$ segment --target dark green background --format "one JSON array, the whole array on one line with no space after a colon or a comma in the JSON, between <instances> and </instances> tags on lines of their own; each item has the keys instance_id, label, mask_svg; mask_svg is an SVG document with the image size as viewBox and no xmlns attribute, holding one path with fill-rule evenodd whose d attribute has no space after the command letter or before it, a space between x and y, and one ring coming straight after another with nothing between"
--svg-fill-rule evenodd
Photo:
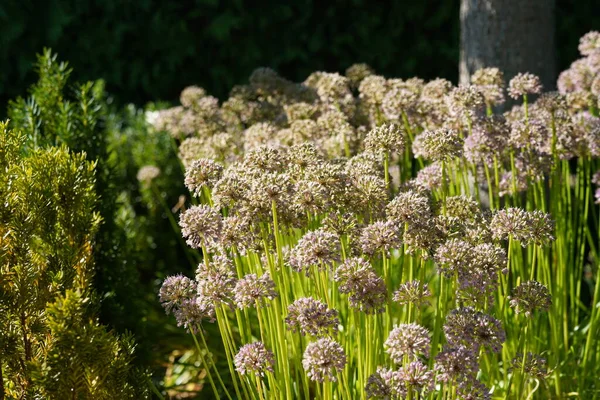
<instances>
[{"instance_id":1,"label":"dark green background","mask_svg":"<svg viewBox=\"0 0 600 400\"><path fill-rule=\"evenodd\" d=\"M257 66L270 66L291 79L302 80L313 70L342 71L354 62L366 62L386 76L433 78L439 76L456 81L459 37L459 0L387 1L323 1L309 0L287 1L266 0L250 1L189 0L175 1L153 0L1 0L0 5L0 104L23 93L35 77L31 67L37 53L49 46L73 67L75 81L103 78L117 103L134 102L138 104L158 100L176 101L181 88L196 83L222 99L232 85L245 82L250 72ZM559 66L562 71L577 57L578 38L587 31L600 28L600 2L596 0L557 0L557 35Z\"/></svg>"}]
</instances>

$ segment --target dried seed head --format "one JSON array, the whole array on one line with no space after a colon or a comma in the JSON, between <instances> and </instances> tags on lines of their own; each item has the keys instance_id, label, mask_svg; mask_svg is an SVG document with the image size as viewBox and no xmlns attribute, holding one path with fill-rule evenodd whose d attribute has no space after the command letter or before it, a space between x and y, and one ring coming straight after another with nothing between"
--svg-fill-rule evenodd
<instances>
[{"instance_id":1,"label":"dried seed head","mask_svg":"<svg viewBox=\"0 0 600 400\"><path fill-rule=\"evenodd\" d=\"M313 381L322 382L326 380L333 381L337 381L335 374L346 366L346 356L341 345L333 340L328 338L321 338L315 342L309 343L307 346L303 356L302 364L307 373L308 377Z\"/></svg>"}]
</instances>

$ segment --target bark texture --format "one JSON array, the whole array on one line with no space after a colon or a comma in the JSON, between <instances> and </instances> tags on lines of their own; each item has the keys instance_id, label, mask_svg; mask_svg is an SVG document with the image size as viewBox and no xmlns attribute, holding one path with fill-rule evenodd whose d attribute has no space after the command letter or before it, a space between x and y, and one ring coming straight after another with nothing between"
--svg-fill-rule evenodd
<instances>
[{"instance_id":1,"label":"bark texture","mask_svg":"<svg viewBox=\"0 0 600 400\"><path fill-rule=\"evenodd\" d=\"M554 31L555 27L555 0L461 0L460 16L461 20L460 82L464 84L469 83L470 76L478 69L484 67L497 67L503 71L507 83L515 75L520 72L529 72L539 76L545 89L554 89L556 82L556 64Z\"/></svg>"}]
</instances>

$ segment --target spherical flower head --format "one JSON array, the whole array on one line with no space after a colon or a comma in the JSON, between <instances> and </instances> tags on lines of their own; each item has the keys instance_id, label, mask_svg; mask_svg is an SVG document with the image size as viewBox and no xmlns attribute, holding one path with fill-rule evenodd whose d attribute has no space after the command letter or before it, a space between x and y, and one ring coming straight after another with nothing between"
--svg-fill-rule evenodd
<instances>
[{"instance_id":1,"label":"spherical flower head","mask_svg":"<svg viewBox=\"0 0 600 400\"><path fill-rule=\"evenodd\" d=\"M416 359L421 354L428 358L431 344L429 332L426 328L414 323L408 324L401 324L394 327L384 345L386 351L394 362L401 365L405 355L412 359Z\"/></svg>"},{"instance_id":2,"label":"spherical flower head","mask_svg":"<svg viewBox=\"0 0 600 400\"><path fill-rule=\"evenodd\" d=\"M361 235L359 241L363 253L372 256L377 253L382 253L389 254L390 250L399 248L401 245L401 232L398 224L394 221L376 221L362 229Z\"/></svg>"},{"instance_id":3,"label":"spherical flower head","mask_svg":"<svg viewBox=\"0 0 600 400\"><path fill-rule=\"evenodd\" d=\"M411 304L415 305L418 307L428 303L429 302L428 298L431 296L431 292L429 291L427 283L422 283L418 280L414 280L401 284L393 296L393 301L397 302L402 305Z\"/></svg>"},{"instance_id":4,"label":"spherical flower head","mask_svg":"<svg viewBox=\"0 0 600 400\"><path fill-rule=\"evenodd\" d=\"M444 330L449 345L453 347L458 347L462 345L470 348L477 353L480 347L486 347L497 353L501 351L502 345L505 340L505 333L500 322L491 316L478 311L470 307L464 307L453 310L447 315Z\"/></svg>"},{"instance_id":5,"label":"spherical flower head","mask_svg":"<svg viewBox=\"0 0 600 400\"><path fill-rule=\"evenodd\" d=\"M365 388L365 392L368 399L375 397L376 398L390 399L393 393L389 383L390 379L384 379L390 377L390 373L393 373L393 371L380 367L378 367L376 372L372 374L368 377L367 382Z\"/></svg>"},{"instance_id":6,"label":"spherical flower head","mask_svg":"<svg viewBox=\"0 0 600 400\"><path fill-rule=\"evenodd\" d=\"M278 296L275 289L275 285L268 272L259 277L255 274L247 274L242 279L238 280L234 290L234 300L238 307L242 309L257 306L257 303L261 302L265 299L271 300Z\"/></svg>"},{"instance_id":7,"label":"spherical flower head","mask_svg":"<svg viewBox=\"0 0 600 400\"><path fill-rule=\"evenodd\" d=\"M416 177L410 183L414 184L415 188L421 190L427 190L432 191L441 188L444 178L442 174L442 167L441 162L437 161L430 164L419 170ZM449 180L447 175L445 179L447 183Z\"/></svg>"},{"instance_id":8,"label":"spherical flower head","mask_svg":"<svg viewBox=\"0 0 600 400\"><path fill-rule=\"evenodd\" d=\"M503 91L505 83L503 73L497 68L483 68L476 71L471 78L472 83L480 90L488 104L493 105L502 104L504 101L504 96Z\"/></svg>"},{"instance_id":9,"label":"spherical flower head","mask_svg":"<svg viewBox=\"0 0 600 400\"><path fill-rule=\"evenodd\" d=\"M321 229L307 232L298 242L295 248L293 248L290 263L293 269L298 272L304 271L308 275L310 266L317 266L319 269L332 267L335 263L339 262L341 249L339 237L335 234Z\"/></svg>"},{"instance_id":10,"label":"spherical flower head","mask_svg":"<svg viewBox=\"0 0 600 400\"><path fill-rule=\"evenodd\" d=\"M460 382L457 388L458 399L463 400L491 400L492 398L490 391L484 384L480 382L475 380L471 381L466 380Z\"/></svg>"},{"instance_id":11,"label":"spherical flower head","mask_svg":"<svg viewBox=\"0 0 600 400\"><path fill-rule=\"evenodd\" d=\"M417 223L430 217L432 213L429 198L425 195L415 191L408 191L404 192L400 192L386 207L386 212L389 219L398 223Z\"/></svg>"},{"instance_id":12,"label":"spherical flower head","mask_svg":"<svg viewBox=\"0 0 600 400\"><path fill-rule=\"evenodd\" d=\"M384 311L387 298L387 291L385 283L376 273L372 266L366 261L358 257L348 258L348 259L336 269L334 280L339 283L338 290L342 293L349 294L349 302L350 306L368 314L378 313Z\"/></svg>"},{"instance_id":13,"label":"spherical flower head","mask_svg":"<svg viewBox=\"0 0 600 400\"><path fill-rule=\"evenodd\" d=\"M208 265L204 263L199 264L196 272L197 290L199 296L207 299L215 303L220 303L231 304L233 297L233 293L237 280L236 274L232 263L226 256L216 256Z\"/></svg>"},{"instance_id":14,"label":"spherical flower head","mask_svg":"<svg viewBox=\"0 0 600 400\"><path fill-rule=\"evenodd\" d=\"M310 297L298 299L288 306L288 315L285 319L289 329L293 330L298 329L302 335L308 335L319 336L327 334L330 328L336 331L339 324L338 315L337 311L328 309L326 304Z\"/></svg>"},{"instance_id":15,"label":"spherical flower head","mask_svg":"<svg viewBox=\"0 0 600 400\"><path fill-rule=\"evenodd\" d=\"M535 379L544 379L549 375L547 364L547 360L539 355L531 352L528 352L526 356L521 353L517 353L516 357L512 361L512 365L511 369L513 372L520 373L523 369L526 374Z\"/></svg>"},{"instance_id":16,"label":"spherical flower head","mask_svg":"<svg viewBox=\"0 0 600 400\"><path fill-rule=\"evenodd\" d=\"M597 188L595 192L595 202L596 204L600 204L600 188Z\"/></svg>"},{"instance_id":17,"label":"spherical flower head","mask_svg":"<svg viewBox=\"0 0 600 400\"><path fill-rule=\"evenodd\" d=\"M370 106L374 107L382 104L384 97L387 92L387 83L386 79L382 76L376 75L369 75L362 80L359 86L359 98L364 102Z\"/></svg>"},{"instance_id":18,"label":"spherical flower head","mask_svg":"<svg viewBox=\"0 0 600 400\"><path fill-rule=\"evenodd\" d=\"M171 313L175 309L179 308L184 301L192 299L196 297L196 283L189 278L180 274L178 275L167 277L164 281L159 292L159 299L167 314Z\"/></svg>"},{"instance_id":19,"label":"spherical flower head","mask_svg":"<svg viewBox=\"0 0 600 400\"><path fill-rule=\"evenodd\" d=\"M202 188L206 186L210 188L222 177L223 171L223 166L210 159L199 159L192 162L186 169L185 178L184 182L187 188L196 196L200 196L202 192Z\"/></svg>"},{"instance_id":20,"label":"spherical flower head","mask_svg":"<svg viewBox=\"0 0 600 400\"><path fill-rule=\"evenodd\" d=\"M314 381L323 382L326 380L337 381L335 373L345 367L346 361L346 356L341 345L335 341L329 338L322 338L314 342L308 344L304 353L302 363L303 367L306 371L309 378Z\"/></svg>"},{"instance_id":21,"label":"spherical flower head","mask_svg":"<svg viewBox=\"0 0 600 400\"><path fill-rule=\"evenodd\" d=\"M510 80L509 85L508 92L510 97L514 99L518 99L522 96L530 94L540 94L542 90L542 85L539 77L530 73L519 73L514 77Z\"/></svg>"},{"instance_id":22,"label":"spherical flower head","mask_svg":"<svg viewBox=\"0 0 600 400\"><path fill-rule=\"evenodd\" d=\"M461 85L451 90L447 97L446 101L451 114L456 117L465 117L471 119L476 116L485 104L485 99L480 88L474 85Z\"/></svg>"},{"instance_id":23,"label":"spherical flower head","mask_svg":"<svg viewBox=\"0 0 600 400\"><path fill-rule=\"evenodd\" d=\"M536 281L527 281L513 289L513 295L508 297L510 306L513 307L517 314L523 313L528 319L533 312L537 310L548 311L552 303L551 296L547 287Z\"/></svg>"},{"instance_id":24,"label":"spherical flower head","mask_svg":"<svg viewBox=\"0 0 600 400\"><path fill-rule=\"evenodd\" d=\"M428 370L427 366L420 361L412 361L406 366L400 369L402 379L408 391L413 391L420 395L415 398L421 398L435 389L434 380L434 375L432 371Z\"/></svg>"},{"instance_id":25,"label":"spherical flower head","mask_svg":"<svg viewBox=\"0 0 600 400\"><path fill-rule=\"evenodd\" d=\"M206 91L202 88L197 86L191 86L184 88L180 95L180 101L182 105L187 108L193 107L199 100L207 95Z\"/></svg>"},{"instance_id":26,"label":"spherical flower head","mask_svg":"<svg viewBox=\"0 0 600 400\"><path fill-rule=\"evenodd\" d=\"M153 180L159 176L161 171L158 167L150 165L148 165L141 168L140 168L137 174L137 180L142 183L147 184L148 184Z\"/></svg>"},{"instance_id":27,"label":"spherical flower head","mask_svg":"<svg viewBox=\"0 0 600 400\"><path fill-rule=\"evenodd\" d=\"M218 243L221 234L222 226L222 220L220 215L217 210L207 205L197 205L190 208L180 215L179 225L181 228L183 237L186 238L186 243L193 248L199 248L203 246L211 247Z\"/></svg>"},{"instance_id":28,"label":"spherical flower head","mask_svg":"<svg viewBox=\"0 0 600 400\"><path fill-rule=\"evenodd\" d=\"M472 267L473 246L469 243L459 239L453 238L448 240L437 248L434 258L441 273L450 278L459 273Z\"/></svg>"},{"instance_id":29,"label":"spherical flower head","mask_svg":"<svg viewBox=\"0 0 600 400\"><path fill-rule=\"evenodd\" d=\"M381 107L385 117L389 120L401 120L403 113L409 113L413 111L418 103L420 93L409 89L403 85L400 87L392 87L384 97Z\"/></svg>"},{"instance_id":30,"label":"spherical flower head","mask_svg":"<svg viewBox=\"0 0 600 400\"><path fill-rule=\"evenodd\" d=\"M262 145L253 149L245 154L243 165L244 167L252 170L256 170L260 172L282 172L288 167L288 157L281 149L266 145Z\"/></svg>"},{"instance_id":31,"label":"spherical flower head","mask_svg":"<svg viewBox=\"0 0 600 400\"><path fill-rule=\"evenodd\" d=\"M274 372L274 368L273 367L275 362L274 355L270 350L268 350L262 342L254 342L256 343L247 344L241 347L235 357L234 362L236 369L241 375L245 375L249 373L253 373L264 377L265 371Z\"/></svg>"},{"instance_id":32,"label":"spherical flower head","mask_svg":"<svg viewBox=\"0 0 600 400\"><path fill-rule=\"evenodd\" d=\"M530 212L517 208L507 208L496 212L493 216L490 225L493 235L495 239L506 239L510 237L515 240L519 241L524 246L532 244L542 245L554 239L552 234L553 230L553 225L548 214L541 212L537 210Z\"/></svg>"},{"instance_id":33,"label":"spherical flower head","mask_svg":"<svg viewBox=\"0 0 600 400\"><path fill-rule=\"evenodd\" d=\"M434 161L442 161L462 156L463 144L463 139L461 139L457 130L444 128L433 130L425 130L415 138L412 147L413 153L418 157Z\"/></svg>"},{"instance_id":34,"label":"spherical flower head","mask_svg":"<svg viewBox=\"0 0 600 400\"><path fill-rule=\"evenodd\" d=\"M368 132L364 141L365 148L369 151L377 153L383 153L402 152L404 145L404 134L402 130L398 125L392 124L385 124L374 128Z\"/></svg>"},{"instance_id":35,"label":"spherical flower head","mask_svg":"<svg viewBox=\"0 0 600 400\"><path fill-rule=\"evenodd\" d=\"M463 346L457 346L459 347L445 349L436 356L434 369L437 375L437 379L443 382L464 381L471 381L475 380L479 367L478 360L478 356L473 350Z\"/></svg>"},{"instance_id":36,"label":"spherical flower head","mask_svg":"<svg viewBox=\"0 0 600 400\"><path fill-rule=\"evenodd\" d=\"M590 31L580 38L579 44L578 48L582 56L589 56L595 54L600 53L600 32L596 31Z\"/></svg>"},{"instance_id":37,"label":"spherical flower head","mask_svg":"<svg viewBox=\"0 0 600 400\"><path fill-rule=\"evenodd\" d=\"M214 322L214 314L215 316L214 304L208 299L198 296L198 297L186 300L182 302L179 308L174 311L174 314L177 322L177 326L182 326L185 328L189 328L192 332L196 333L204 320L206 319L210 322Z\"/></svg>"},{"instance_id":38,"label":"spherical flower head","mask_svg":"<svg viewBox=\"0 0 600 400\"><path fill-rule=\"evenodd\" d=\"M364 63L356 63L347 68L345 72L345 76L349 79L353 88L357 88L364 79L369 76L375 73L373 69L368 65Z\"/></svg>"}]
</instances>

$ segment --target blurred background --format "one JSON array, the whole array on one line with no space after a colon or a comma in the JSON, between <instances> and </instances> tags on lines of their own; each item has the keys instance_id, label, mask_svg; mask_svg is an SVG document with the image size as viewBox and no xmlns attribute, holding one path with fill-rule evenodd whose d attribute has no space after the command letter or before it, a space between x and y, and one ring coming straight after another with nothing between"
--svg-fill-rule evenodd
<instances>
[{"instance_id":1,"label":"blurred background","mask_svg":"<svg viewBox=\"0 0 600 400\"><path fill-rule=\"evenodd\" d=\"M193 0L168 1L152 0L37 0L3 0L0 5L0 104L21 94L36 79L32 66L36 54L48 46L74 69L72 78L76 81L104 79L108 92L117 104L133 103L140 104L160 100L175 102L184 87L193 84L203 87L222 100L234 84L244 83L253 69L259 66L271 67L287 78L300 82L314 70L342 71L355 62L364 62L372 66L378 74L405 78L417 75L424 79L443 77L455 82L458 78L460 0L378 1L357 0L320 2L313 0L286 2L270 0L245 1ZM596 0L556 0L556 22L557 60L558 72L566 69L577 56L578 39L593 26L600 14L600 3Z\"/></svg>"}]
</instances>

